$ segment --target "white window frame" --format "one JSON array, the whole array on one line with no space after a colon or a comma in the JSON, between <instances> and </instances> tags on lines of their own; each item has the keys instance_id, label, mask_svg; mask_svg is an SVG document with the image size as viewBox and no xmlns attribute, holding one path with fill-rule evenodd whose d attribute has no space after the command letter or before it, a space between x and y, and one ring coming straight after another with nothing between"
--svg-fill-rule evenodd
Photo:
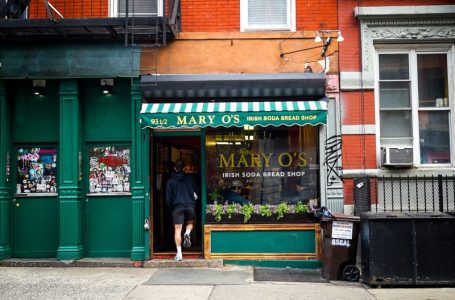
<instances>
[{"instance_id":1,"label":"white window frame","mask_svg":"<svg viewBox=\"0 0 455 300\"><path fill-rule=\"evenodd\" d=\"M241 32L256 31L289 31L296 32L296 7L295 0L287 0L287 26L272 26L274 25L268 26L248 25L248 0L240 0L240 28Z\"/></svg>"},{"instance_id":2,"label":"white window frame","mask_svg":"<svg viewBox=\"0 0 455 300\"><path fill-rule=\"evenodd\" d=\"M118 4L119 0L109 0L108 7L109 17L114 18L121 17L125 17L124 15L119 13L118 8ZM161 0L154 0L157 1L157 9L158 15L157 13L158 18L163 16L163 1ZM138 13L138 12L133 15L138 16L154 16L157 14L151 13ZM133 0L131 0L132 3Z\"/></svg>"},{"instance_id":3,"label":"white window frame","mask_svg":"<svg viewBox=\"0 0 455 300\"><path fill-rule=\"evenodd\" d=\"M408 146L412 146L414 150L413 153L413 165L422 168L432 168L451 167L455 166L455 153L454 149L455 133L455 129L453 126L455 123L454 115L455 107L455 86L454 82L455 76L455 48L453 44L427 44L423 45L410 44L406 45L375 45L374 70L375 113L377 128L376 142L378 163L381 162L382 151L380 125L380 109L379 86L379 54L409 54L409 75L411 83L410 87L412 126L412 145L386 145L399 147ZM419 108L418 98L417 73L417 54L447 54L448 88L449 105L448 108L425 107ZM420 161L419 111L448 111L449 115L450 158L451 162L446 164L421 164Z\"/></svg>"}]
</instances>

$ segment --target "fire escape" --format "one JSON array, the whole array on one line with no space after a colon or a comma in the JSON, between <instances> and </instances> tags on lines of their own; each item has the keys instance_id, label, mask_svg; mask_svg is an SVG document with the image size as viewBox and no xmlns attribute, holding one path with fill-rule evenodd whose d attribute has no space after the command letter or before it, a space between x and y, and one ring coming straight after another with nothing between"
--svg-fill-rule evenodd
<instances>
[{"instance_id":1,"label":"fire escape","mask_svg":"<svg viewBox=\"0 0 455 300\"><path fill-rule=\"evenodd\" d=\"M158 52L160 48L164 48L168 42L177 36L179 29L179 8L180 0L157 0L153 1L139 0L93 0L89 2L84 0L65 1L53 0L0 0L0 42L5 45L12 43L55 42L76 42L80 41L115 42L123 42L125 46L131 48L131 59L137 59L145 54L148 62L146 67L135 68L141 62L132 62L131 77L136 77L142 74L158 75Z\"/></svg>"}]
</instances>

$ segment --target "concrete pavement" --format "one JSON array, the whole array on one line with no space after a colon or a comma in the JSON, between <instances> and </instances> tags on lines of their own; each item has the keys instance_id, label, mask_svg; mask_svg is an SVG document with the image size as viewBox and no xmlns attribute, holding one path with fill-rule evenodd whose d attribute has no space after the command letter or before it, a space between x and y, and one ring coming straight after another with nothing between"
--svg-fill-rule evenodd
<instances>
[{"instance_id":1,"label":"concrete pavement","mask_svg":"<svg viewBox=\"0 0 455 300\"><path fill-rule=\"evenodd\" d=\"M75 267L62 268L42 267L0 267L0 299L26 300L31 299L107 299L111 300L120 299L187 299L191 300L246 299L345 299L354 300L361 299L370 300L409 299L416 300L430 299L451 300L455 299L455 288L389 288L373 289L358 283L352 283L336 281L324 283L304 282L288 282L254 281L252 267L227 266L222 268L172 268L164 269L142 268L113 268L99 267L95 268Z\"/></svg>"}]
</instances>

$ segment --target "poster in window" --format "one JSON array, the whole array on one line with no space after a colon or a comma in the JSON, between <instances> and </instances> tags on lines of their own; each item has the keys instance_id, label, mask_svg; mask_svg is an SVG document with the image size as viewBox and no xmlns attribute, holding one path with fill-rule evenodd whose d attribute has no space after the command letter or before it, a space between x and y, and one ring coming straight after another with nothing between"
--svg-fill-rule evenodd
<instances>
[{"instance_id":1,"label":"poster in window","mask_svg":"<svg viewBox=\"0 0 455 300\"><path fill-rule=\"evenodd\" d=\"M57 183L56 179L57 169L57 149L53 147L43 147L41 148L19 148L17 151L17 169L16 192L17 194L26 193L57 193Z\"/></svg>"},{"instance_id":2,"label":"poster in window","mask_svg":"<svg viewBox=\"0 0 455 300\"><path fill-rule=\"evenodd\" d=\"M92 147L89 154L90 158L89 177L89 189L90 193L109 193L130 192L130 175L131 171L130 166L130 148L123 146L108 146L104 147Z\"/></svg>"},{"instance_id":3,"label":"poster in window","mask_svg":"<svg viewBox=\"0 0 455 300\"><path fill-rule=\"evenodd\" d=\"M293 204L300 202L308 205L312 199L318 199L319 175L318 155L319 149L317 127L310 126L270 127L244 128L223 128L207 129L206 136L207 177L208 201L212 202L235 203L241 204L248 203L262 205L266 204L275 205L282 203Z\"/></svg>"}]
</instances>

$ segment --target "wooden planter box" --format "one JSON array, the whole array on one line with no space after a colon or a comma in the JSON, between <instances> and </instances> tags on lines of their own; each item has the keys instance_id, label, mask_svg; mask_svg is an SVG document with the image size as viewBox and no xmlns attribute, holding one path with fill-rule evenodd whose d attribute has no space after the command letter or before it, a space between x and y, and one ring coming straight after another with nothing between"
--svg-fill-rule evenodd
<instances>
[{"instance_id":1,"label":"wooden planter box","mask_svg":"<svg viewBox=\"0 0 455 300\"><path fill-rule=\"evenodd\" d=\"M319 223L281 224L218 224L204 224L204 255L205 259L211 259L220 258L226 260L310 260L312 259L319 260L321 253L321 232Z\"/></svg>"}]
</instances>

